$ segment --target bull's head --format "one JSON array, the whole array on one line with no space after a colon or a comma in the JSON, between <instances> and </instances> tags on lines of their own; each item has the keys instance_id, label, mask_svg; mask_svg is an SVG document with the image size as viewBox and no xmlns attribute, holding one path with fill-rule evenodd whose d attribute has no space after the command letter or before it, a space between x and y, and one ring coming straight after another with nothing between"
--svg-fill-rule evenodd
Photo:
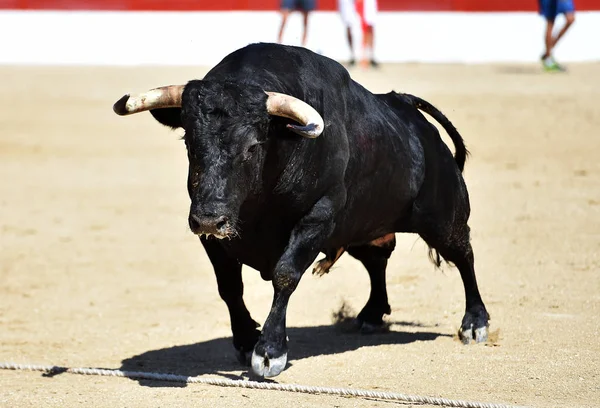
<instances>
[{"instance_id":1,"label":"bull's head","mask_svg":"<svg viewBox=\"0 0 600 408\"><path fill-rule=\"evenodd\" d=\"M174 85L153 89L136 96L125 95L113 105L114 112L120 115L128 115L149 110L157 121L172 128L184 128L189 163L188 190L191 201L189 224L194 234L206 234L221 238L231 237L237 234L237 221L241 205L249 194L258 190L266 154L267 134L271 115L290 118L302 125L288 124L287 128L307 138L319 137L323 129L323 120L316 110L301 100L289 95L266 91L257 87L228 83L194 80L185 85Z\"/></svg>"}]
</instances>

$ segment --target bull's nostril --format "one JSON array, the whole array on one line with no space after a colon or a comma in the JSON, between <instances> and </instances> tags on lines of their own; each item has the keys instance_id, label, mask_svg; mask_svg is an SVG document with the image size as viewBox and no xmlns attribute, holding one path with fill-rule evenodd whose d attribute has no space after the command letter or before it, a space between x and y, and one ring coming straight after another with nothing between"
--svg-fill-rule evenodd
<instances>
[{"instance_id":1,"label":"bull's nostril","mask_svg":"<svg viewBox=\"0 0 600 408\"><path fill-rule=\"evenodd\" d=\"M189 219L189 222L191 230L195 232L196 231L200 228L200 218L196 215L191 215Z\"/></svg>"},{"instance_id":2,"label":"bull's nostril","mask_svg":"<svg viewBox=\"0 0 600 408\"><path fill-rule=\"evenodd\" d=\"M226 216L222 216L217 219L216 226L217 230L220 230L225 227L228 221L228 219Z\"/></svg>"}]
</instances>

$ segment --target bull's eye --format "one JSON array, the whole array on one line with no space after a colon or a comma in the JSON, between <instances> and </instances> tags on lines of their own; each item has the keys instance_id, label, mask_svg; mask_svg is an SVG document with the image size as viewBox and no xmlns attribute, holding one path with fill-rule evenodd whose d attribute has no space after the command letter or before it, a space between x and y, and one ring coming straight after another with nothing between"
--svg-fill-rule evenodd
<instances>
[{"instance_id":1,"label":"bull's eye","mask_svg":"<svg viewBox=\"0 0 600 408\"><path fill-rule=\"evenodd\" d=\"M243 156L243 160L246 161L250 159L253 156L257 149L259 145L260 144L256 143L248 147L246 151Z\"/></svg>"}]
</instances>

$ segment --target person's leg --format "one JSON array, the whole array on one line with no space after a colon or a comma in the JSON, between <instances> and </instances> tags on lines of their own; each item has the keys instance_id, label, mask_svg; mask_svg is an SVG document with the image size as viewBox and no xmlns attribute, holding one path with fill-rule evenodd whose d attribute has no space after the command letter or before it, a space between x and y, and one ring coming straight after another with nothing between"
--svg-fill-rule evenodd
<instances>
[{"instance_id":1,"label":"person's leg","mask_svg":"<svg viewBox=\"0 0 600 408\"><path fill-rule=\"evenodd\" d=\"M372 37L373 39L372 32L372 26L365 24L363 27L363 46L362 65L364 66L368 65L369 61L372 60Z\"/></svg>"},{"instance_id":2,"label":"person's leg","mask_svg":"<svg viewBox=\"0 0 600 408\"><path fill-rule=\"evenodd\" d=\"M353 40L352 31L351 26L347 26L347 38L349 46L350 52L350 59L349 64L354 66L355 62L355 58Z\"/></svg>"},{"instance_id":3,"label":"person's leg","mask_svg":"<svg viewBox=\"0 0 600 408\"><path fill-rule=\"evenodd\" d=\"M558 42L564 35L572 25L575 21L575 17L573 12L571 12L566 14L565 15L566 20L565 24L554 39L553 38L552 44L552 48L554 48Z\"/></svg>"},{"instance_id":4,"label":"person's leg","mask_svg":"<svg viewBox=\"0 0 600 408\"><path fill-rule=\"evenodd\" d=\"M554 19L546 19L546 24L545 39L544 44L545 42L545 52L542 56L542 59L545 59L552 56L551 55L554 41L553 37Z\"/></svg>"},{"instance_id":5,"label":"person's leg","mask_svg":"<svg viewBox=\"0 0 600 408\"><path fill-rule=\"evenodd\" d=\"M290 11L289 9L282 9L281 12L282 19L278 37L278 43L282 43L283 34L286 24Z\"/></svg>"},{"instance_id":6,"label":"person's leg","mask_svg":"<svg viewBox=\"0 0 600 408\"><path fill-rule=\"evenodd\" d=\"M566 68L560 64L556 62L552 53L558 42L564 35L575 21L573 5L572 1L570 0L563 1L559 0L557 12L565 15L566 22L557 35L553 38L550 34L551 50L548 59L551 59L550 64L551 66L549 70L555 71L566 71Z\"/></svg>"},{"instance_id":7,"label":"person's leg","mask_svg":"<svg viewBox=\"0 0 600 408\"><path fill-rule=\"evenodd\" d=\"M278 36L278 43L282 43L283 35L289 14L294 10L295 6L295 0L281 0L280 6L280 10L282 19L280 28Z\"/></svg>"},{"instance_id":8,"label":"person's leg","mask_svg":"<svg viewBox=\"0 0 600 408\"><path fill-rule=\"evenodd\" d=\"M566 71L566 68L560 64L556 62L552 53L556 45L574 22L574 12L570 11L565 14L566 22L557 35L553 37L552 33L554 26L554 21L548 20L545 38L546 47L546 51L542 57L544 68L549 71Z\"/></svg>"},{"instance_id":9,"label":"person's leg","mask_svg":"<svg viewBox=\"0 0 600 408\"><path fill-rule=\"evenodd\" d=\"M544 37L545 51L542 55L541 58L543 66L546 71L560 71L564 69L554 61L552 53L554 47L555 41L553 34L555 19L558 12L558 0L539 0L539 13L545 18L546 24L546 28Z\"/></svg>"},{"instance_id":10,"label":"person's leg","mask_svg":"<svg viewBox=\"0 0 600 408\"><path fill-rule=\"evenodd\" d=\"M298 7L302 13L303 17L303 24L302 47L306 47L307 42L308 28L309 15L316 7L316 0L299 0Z\"/></svg>"},{"instance_id":11,"label":"person's leg","mask_svg":"<svg viewBox=\"0 0 600 408\"><path fill-rule=\"evenodd\" d=\"M557 14L564 14L566 20L565 24L554 39L552 44L553 48L555 47L558 42L564 35L572 25L575 20L575 10L573 0L557 0Z\"/></svg>"},{"instance_id":12,"label":"person's leg","mask_svg":"<svg viewBox=\"0 0 600 408\"><path fill-rule=\"evenodd\" d=\"M309 11L302 11L303 19L303 26L302 47L306 47L307 38L308 26Z\"/></svg>"},{"instance_id":13,"label":"person's leg","mask_svg":"<svg viewBox=\"0 0 600 408\"><path fill-rule=\"evenodd\" d=\"M360 63L361 67L365 68L368 64L367 49L366 51L367 43L367 39L368 35L367 33L368 25L365 19L365 0L356 0L355 5L356 11L358 16L362 34L362 40L360 58Z\"/></svg>"},{"instance_id":14,"label":"person's leg","mask_svg":"<svg viewBox=\"0 0 600 408\"><path fill-rule=\"evenodd\" d=\"M368 35L367 31L368 27L363 25L362 28L363 39L362 43L360 61L360 66L363 68L367 68L369 59L368 55L367 44L367 39Z\"/></svg>"},{"instance_id":15,"label":"person's leg","mask_svg":"<svg viewBox=\"0 0 600 408\"><path fill-rule=\"evenodd\" d=\"M378 7L377 0L364 0L364 21L366 25L364 32L365 32L365 44L368 55L369 62L374 68L378 65L375 61L374 54L374 29L377 11Z\"/></svg>"},{"instance_id":16,"label":"person's leg","mask_svg":"<svg viewBox=\"0 0 600 408\"><path fill-rule=\"evenodd\" d=\"M350 55L349 65L354 65L355 63L354 44L353 40L352 29L354 21L354 6L352 0L337 0L338 10L340 14L342 22L346 30L346 34L347 42L349 47Z\"/></svg>"},{"instance_id":17,"label":"person's leg","mask_svg":"<svg viewBox=\"0 0 600 408\"><path fill-rule=\"evenodd\" d=\"M374 28L371 24L371 26L368 26L365 33L366 37L366 44L367 50L369 57L371 66L376 67L378 66L378 64L375 60L374 53Z\"/></svg>"}]
</instances>

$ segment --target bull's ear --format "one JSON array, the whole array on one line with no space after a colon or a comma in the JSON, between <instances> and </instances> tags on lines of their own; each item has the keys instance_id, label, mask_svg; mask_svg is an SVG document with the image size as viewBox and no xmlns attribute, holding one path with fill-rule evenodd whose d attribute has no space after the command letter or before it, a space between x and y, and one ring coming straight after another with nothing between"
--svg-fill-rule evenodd
<instances>
[{"instance_id":1,"label":"bull's ear","mask_svg":"<svg viewBox=\"0 0 600 408\"><path fill-rule=\"evenodd\" d=\"M155 119L160 123L173 129L182 128L181 112L181 108L162 108L160 109L151 109L150 112Z\"/></svg>"}]
</instances>

